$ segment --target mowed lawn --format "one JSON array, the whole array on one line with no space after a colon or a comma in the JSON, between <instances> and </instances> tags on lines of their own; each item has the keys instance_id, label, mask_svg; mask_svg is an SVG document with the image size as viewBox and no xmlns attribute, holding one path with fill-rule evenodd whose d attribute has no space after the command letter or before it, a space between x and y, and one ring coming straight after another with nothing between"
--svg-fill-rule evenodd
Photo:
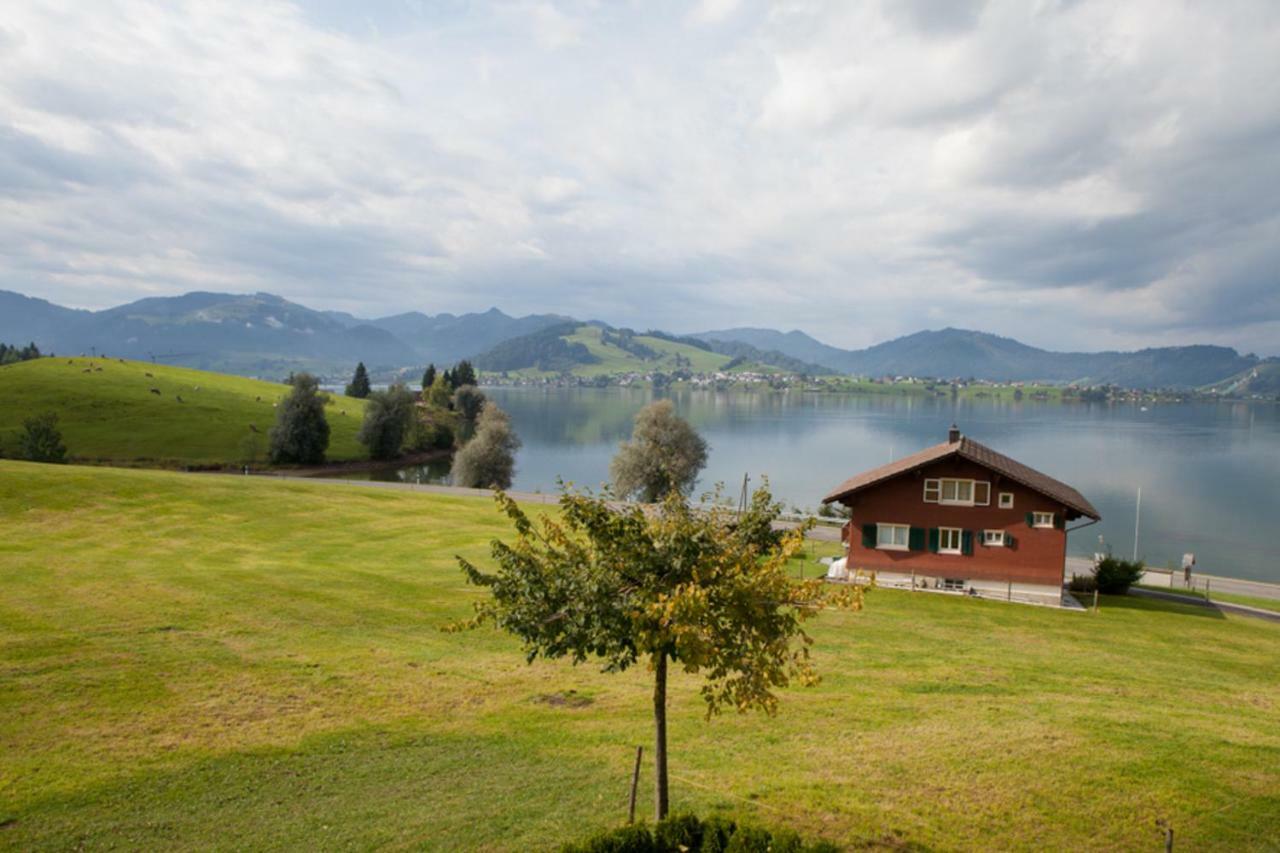
<instances>
[{"instance_id":1,"label":"mowed lawn","mask_svg":"<svg viewBox=\"0 0 1280 853\"><path fill-rule=\"evenodd\" d=\"M488 500L435 496L367 487L267 481L254 478L0 463L0 848L453 848L542 849L623 820L634 745L646 744L643 813L649 813L650 684L644 670L611 676L563 662L526 664L514 641L491 630L444 634L440 626L466 615L479 592L464 585L454 554L484 560L489 539L507 530ZM1154 602L1105 598L1097 615L884 590L871 593L864 613L825 613L814 629L820 687L785 691L778 717L729 714L705 721L694 676L674 677L671 736L674 808L744 814L840 842L914 849L1158 849L1157 819L1173 823L1180 849L1267 849L1280 836L1280 625Z\"/></svg>"},{"instance_id":2,"label":"mowed lawn","mask_svg":"<svg viewBox=\"0 0 1280 853\"><path fill-rule=\"evenodd\" d=\"M290 389L282 384L185 368L114 359L49 357L0 367L0 449L13 449L24 419L43 412L56 412L70 457L83 461L173 465L233 465L266 459L268 433L276 418L276 405ZM364 411L364 401L335 395L326 410L331 429L329 460L365 459L368 455L356 439Z\"/></svg>"}]
</instances>

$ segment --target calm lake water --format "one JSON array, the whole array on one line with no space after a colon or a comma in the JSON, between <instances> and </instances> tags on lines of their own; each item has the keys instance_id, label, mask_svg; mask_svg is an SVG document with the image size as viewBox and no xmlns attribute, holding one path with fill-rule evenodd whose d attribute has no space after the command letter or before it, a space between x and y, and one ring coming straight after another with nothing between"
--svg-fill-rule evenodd
<instances>
[{"instance_id":1,"label":"calm lake water","mask_svg":"<svg viewBox=\"0 0 1280 853\"><path fill-rule=\"evenodd\" d=\"M1196 552L1200 572L1280 582L1275 523L1280 522L1280 406L1269 404L1187 404L1151 406L1147 412L1130 405L1022 403L896 397L692 391L667 395L711 445L710 461L699 485L709 487L719 480L736 496L746 472L754 484L767 475L775 494L792 506L816 509L823 494L850 475L942 441L953 420L969 436L1078 488L1100 511L1104 521L1070 535L1069 551L1083 555L1096 551L1100 534L1119 556L1132 556L1137 490L1143 488L1138 553L1152 565L1179 564L1183 552ZM654 398L653 392L627 389L542 389L486 388L484 392L510 413L524 445L517 459L516 489L555 491L557 477L593 487L607 478L609 461L619 442L628 437L635 413ZM446 482L447 462L433 466L378 473L378 477Z\"/></svg>"}]
</instances>

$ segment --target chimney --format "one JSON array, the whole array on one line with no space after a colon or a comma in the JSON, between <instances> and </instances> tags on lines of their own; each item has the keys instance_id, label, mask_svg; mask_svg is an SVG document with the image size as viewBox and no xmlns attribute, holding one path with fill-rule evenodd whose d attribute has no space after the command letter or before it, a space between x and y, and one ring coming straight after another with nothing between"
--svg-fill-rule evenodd
<instances>
[{"instance_id":1,"label":"chimney","mask_svg":"<svg viewBox=\"0 0 1280 853\"><path fill-rule=\"evenodd\" d=\"M957 425L953 423L950 428L948 434L948 443L953 444L958 443L961 439L961 433Z\"/></svg>"}]
</instances>

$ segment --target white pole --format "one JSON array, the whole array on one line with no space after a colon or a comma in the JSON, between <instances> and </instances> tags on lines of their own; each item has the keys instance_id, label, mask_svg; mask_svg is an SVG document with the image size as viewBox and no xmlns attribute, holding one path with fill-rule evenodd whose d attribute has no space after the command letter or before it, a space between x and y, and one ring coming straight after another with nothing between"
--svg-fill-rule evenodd
<instances>
[{"instance_id":1,"label":"white pole","mask_svg":"<svg viewBox=\"0 0 1280 853\"><path fill-rule=\"evenodd\" d=\"M1133 552L1133 559L1135 563L1138 558L1138 546L1142 490L1140 485L1137 491L1137 501L1135 515L1135 534Z\"/></svg>"}]
</instances>

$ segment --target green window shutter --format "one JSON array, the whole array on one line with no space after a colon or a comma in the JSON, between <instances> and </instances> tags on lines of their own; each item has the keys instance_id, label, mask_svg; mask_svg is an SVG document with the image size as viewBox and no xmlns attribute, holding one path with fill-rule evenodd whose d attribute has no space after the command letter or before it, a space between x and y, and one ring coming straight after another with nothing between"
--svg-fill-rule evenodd
<instances>
[{"instance_id":1,"label":"green window shutter","mask_svg":"<svg viewBox=\"0 0 1280 853\"><path fill-rule=\"evenodd\" d=\"M1006 547L1016 547L1017 543L1016 539L1013 535L1006 532L1005 535L1005 541Z\"/></svg>"},{"instance_id":2,"label":"green window shutter","mask_svg":"<svg viewBox=\"0 0 1280 853\"><path fill-rule=\"evenodd\" d=\"M1054 527L1060 530L1065 529L1065 514L1059 513L1054 514Z\"/></svg>"},{"instance_id":3,"label":"green window shutter","mask_svg":"<svg viewBox=\"0 0 1280 853\"><path fill-rule=\"evenodd\" d=\"M962 530L962 545L961 550L963 555L970 556L973 554L974 542L974 535L972 530Z\"/></svg>"},{"instance_id":4,"label":"green window shutter","mask_svg":"<svg viewBox=\"0 0 1280 853\"><path fill-rule=\"evenodd\" d=\"M877 525L872 523L862 525L862 547L872 549L876 547Z\"/></svg>"},{"instance_id":5,"label":"green window shutter","mask_svg":"<svg viewBox=\"0 0 1280 853\"><path fill-rule=\"evenodd\" d=\"M909 550L914 551L923 551L926 547L926 529L915 527L911 527L909 533Z\"/></svg>"},{"instance_id":6,"label":"green window shutter","mask_svg":"<svg viewBox=\"0 0 1280 853\"><path fill-rule=\"evenodd\" d=\"M938 553L940 536L938 528L930 528L928 532L928 550L933 553Z\"/></svg>"},{"instance_id":7,"label":"green window shutter","mask_svg":"<svg viewBox=\"0 0 1280 853\"><path fill-rule=\"evenodd\" d=\"M1034 527L1034 514L1028 511L1025 516L1026 524L1029 527Z\"/></svg>"}]
</instances>

